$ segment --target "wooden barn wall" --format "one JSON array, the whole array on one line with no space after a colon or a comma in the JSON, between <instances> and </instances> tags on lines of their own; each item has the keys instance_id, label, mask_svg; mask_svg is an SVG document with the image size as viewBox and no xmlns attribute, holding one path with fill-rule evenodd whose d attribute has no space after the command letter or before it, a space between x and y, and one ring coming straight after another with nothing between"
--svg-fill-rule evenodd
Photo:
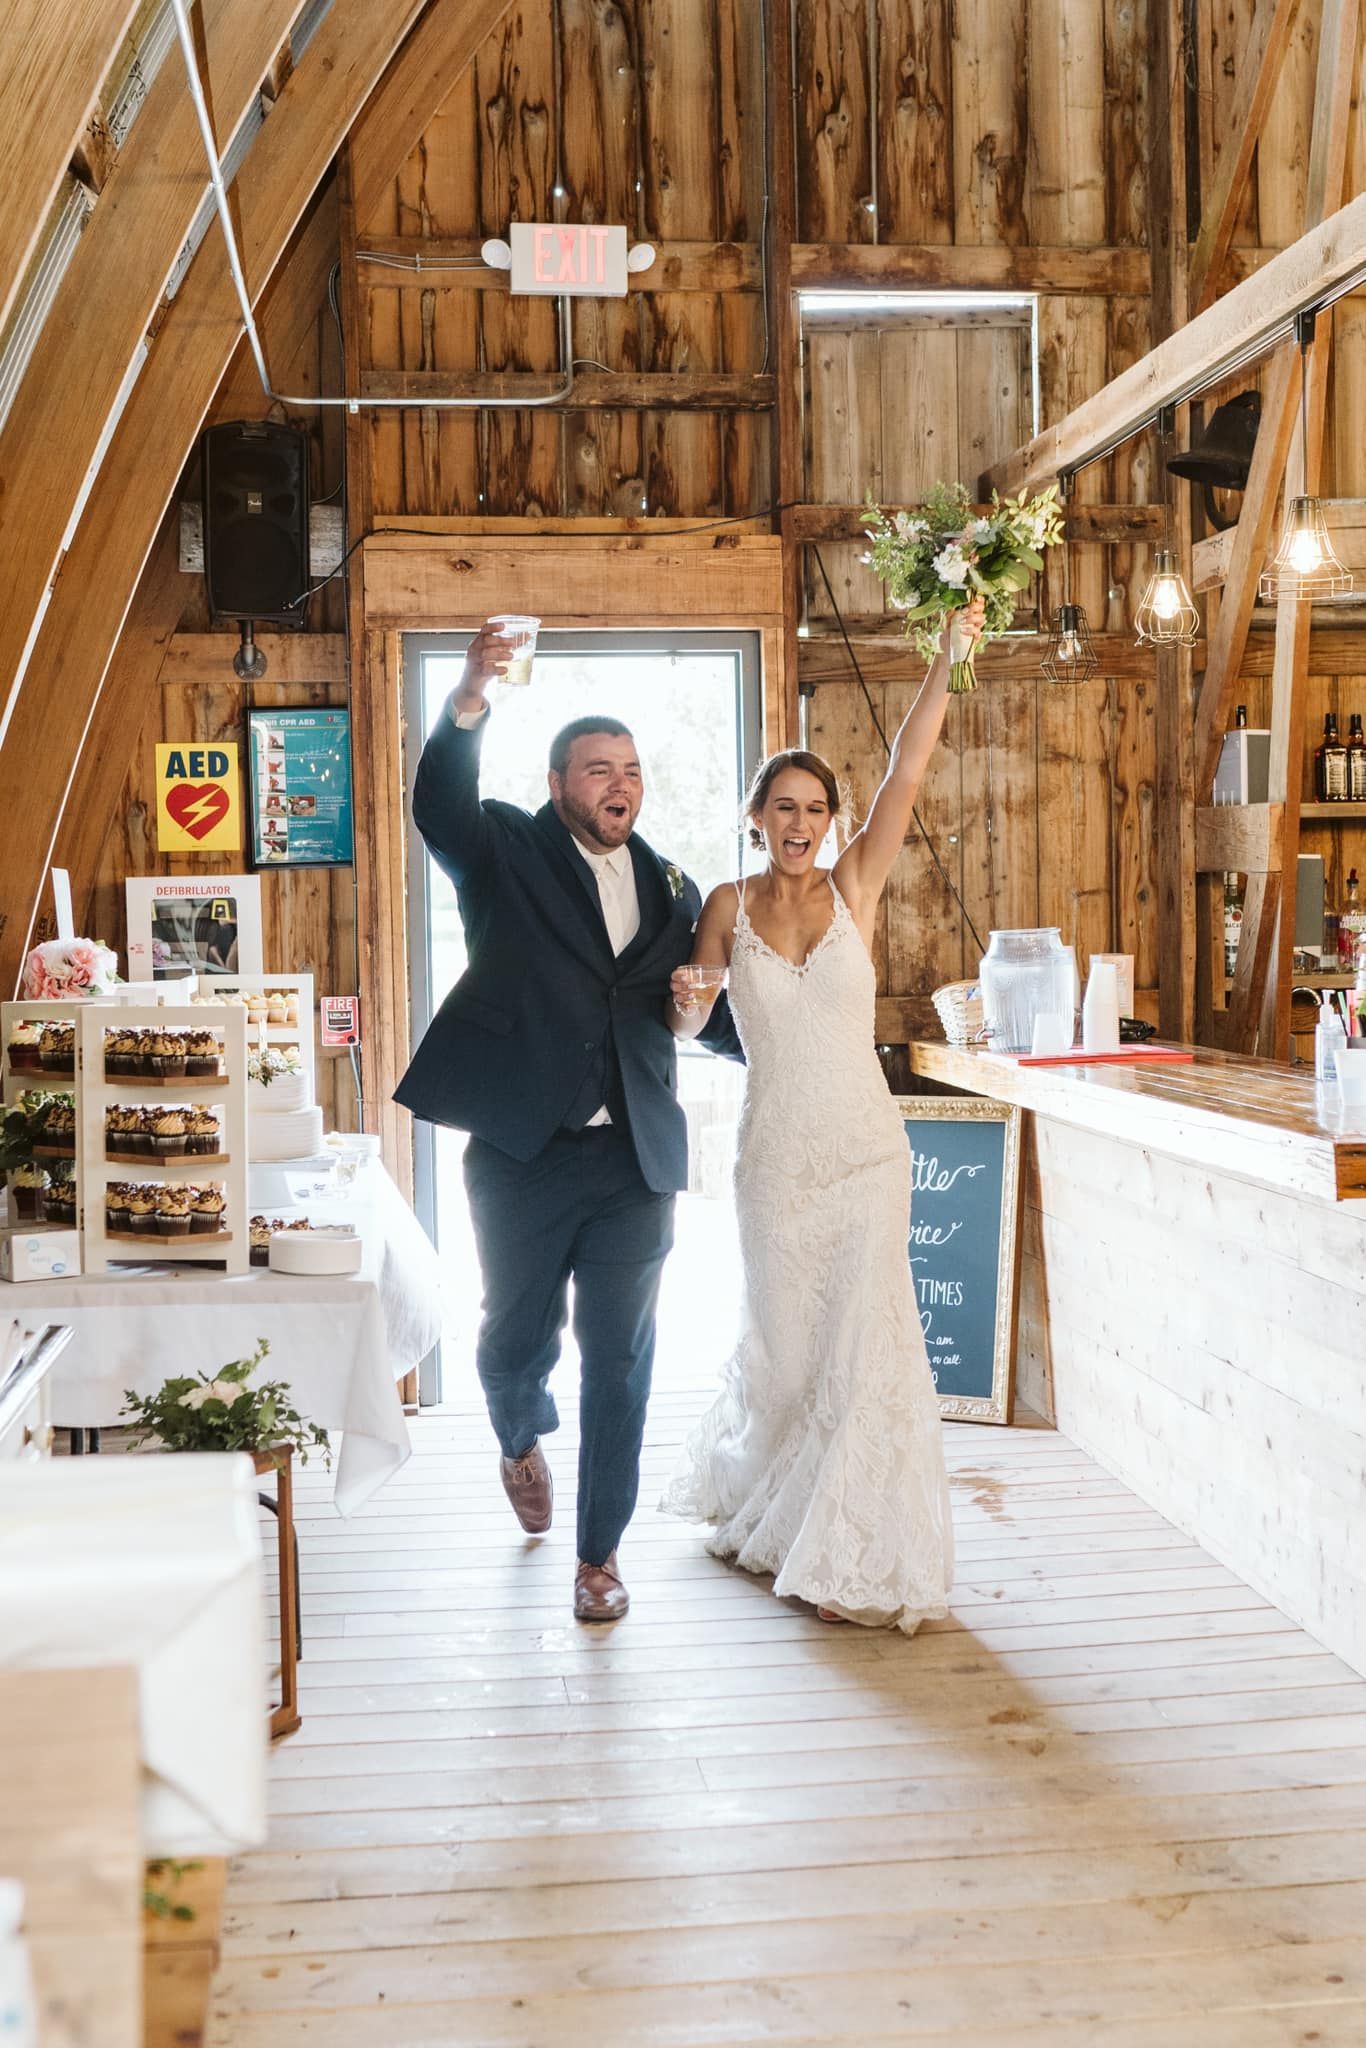
<instances>
[{"instance_id":1,"label":"wooden barn wall","mask_svg":"<svg viewBox=\"0 0 1366 2048\"><path fill-rule=\"evenodd\" d=\"M761 9L737 0L560 0L515 8L486 44L371 217L356 223L360 372L552 371L557 361L553 311L474 284L453 265L516 218L618 219L657 244L757 244L763 231ZM797 243L1132 250L1144 243L1148 0L798 0L796 11L797 214L791 229ZM1082 950L1132 950L1141 987L1157 979L1152 877L1153 702L1145 664L1061 693L1021 676L954 710L921 812L977 926L1057 921ZM762 511L770 502L770 420L764 412L619 411L373 417L368 429L372 515L716 517ZM804 334L804 499L809 503L914 498L938 476L972 478L1033 428L1030 316L891 312L870 332L838 337L826 322ZM624 302L575 306L575 355L612 371L758 372L770 366L760 279L753 264L730 290L636 291ZM914 842L897 865L878 953L885 1022L904 1036L939 983L976 969L978 951L924 846ZM1038 302L1039 391L1044 419L1064 410L1147 348L1146 298L1077 293L1066 276ZM816 688L809 727L865 802L881 770L881 746L858 684L832 678ZM1079 547L1073 581L1096 626L1123 629L1146 559L1139 549ZM822 546L839 607L863 634L896 632L853 546ZM1151 497L1150 453L1142 448L1088 478L1087 501ZM918 674L911 651L871 688L883 723L902 715ZM838 629L809 549L803 631L814 639Z\"/></svg>"}]
</instances>

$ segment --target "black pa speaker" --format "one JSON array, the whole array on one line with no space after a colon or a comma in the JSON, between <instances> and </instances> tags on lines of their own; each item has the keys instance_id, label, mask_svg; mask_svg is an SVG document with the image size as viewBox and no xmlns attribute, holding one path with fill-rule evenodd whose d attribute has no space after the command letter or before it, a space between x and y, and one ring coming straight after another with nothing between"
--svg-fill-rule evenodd
<instances>
[{"instance_id":1,"label":"black pa speaker","mask_svg":"<svg viewBox=\"0 0 1366 2048\"><path fill-rule=\"evenodd\" d=\"M302 628L306 607L293 603L309 585L309 442L303 430L266 422L225 423L206 430L201 439L204 564L209 608L212 621L246 620Z\"/></svg>"}]
</instances>

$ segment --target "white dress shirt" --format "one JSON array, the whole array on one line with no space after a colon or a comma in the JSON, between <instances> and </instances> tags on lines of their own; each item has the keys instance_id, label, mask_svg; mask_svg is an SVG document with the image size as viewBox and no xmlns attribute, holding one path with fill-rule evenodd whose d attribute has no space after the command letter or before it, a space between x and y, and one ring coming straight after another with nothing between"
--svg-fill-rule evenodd
<instances>
[{"instance_id":1,"label":"white dress shirt","mask_svg":"<svg viewBox=\"0 0 1366 2048\"><path fill-rule=\"evenodd\" d=\"M576 837L573 842L576 850L593 873L608 935L614 954L619 956L637 935L640 927L640 911L633 864L629 848L624 845L604 853L590 852ZM480 724L487 713L487 707L476 713L456 713L452 700L450 709L458 727L471 730ZM587 1122L593 1126L609 1123L611 1118L604 1104Z\"/></svg>"}]
</instances>

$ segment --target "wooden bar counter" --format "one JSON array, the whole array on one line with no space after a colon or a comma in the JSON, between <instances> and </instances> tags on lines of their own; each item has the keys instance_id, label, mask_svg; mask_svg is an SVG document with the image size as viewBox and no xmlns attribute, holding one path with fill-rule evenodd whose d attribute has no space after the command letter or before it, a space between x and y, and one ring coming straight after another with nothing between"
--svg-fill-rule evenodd
<instances>
[{"instance_id":1,"label":"wooden bar counter","mask_svg":"<svg viewBox=\"0 0 1366 2048\"><path fill-rule=\"evenodd\" d=\"M1014 1104L1025 1111L1017 1394L1358 1671L1366 1672L1366 1110L1341 1111L1304 1070L1197 1049L1192 1065L1027 1067L972 1049L921 1040L910 1047L912 1072L926 1092L962 1091Z\"/></svg>"}]
</instances>

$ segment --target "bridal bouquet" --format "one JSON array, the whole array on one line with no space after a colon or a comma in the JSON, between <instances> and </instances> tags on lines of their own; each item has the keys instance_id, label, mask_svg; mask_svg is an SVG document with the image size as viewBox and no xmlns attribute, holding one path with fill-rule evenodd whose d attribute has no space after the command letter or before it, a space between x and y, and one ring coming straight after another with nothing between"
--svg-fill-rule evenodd
<instances>
[{"instance_id":1,"label":"bridal bouquet","mask_svg":"<svg viewBox=\"0 0 1366 2048\"><path fill-rule=\"evenodd\" d=\"M108 993L118 983L117 958L113 951L100 942L84 938L51 940L34 948L27 957L23 981L24 998L31 1001L64 1000Z\"/></svg>"},{"instance_id":2,"label":"bridal bouquet","mask_svg":"<svg viewBox=\"0 0 1366 2048\"><path fill-rule=\"evenodd\" d=\"M1043 565L1042 550L1061 541L1063 526L1056 485L1035 496L1002 500L994 493L990 511L978 516L963 484L935 484L921 510L887 515L870 501L867 534L873 548L862 557L885 584L891 606L906 615L906 631L928 662L936 655L945 619L980 594L985 600L985 621L979 645L1004 635L1011 626L1020 594ZM976 688L973 643L951 630L949 691L962 694Z\"/></svg>"}]
</instances>

